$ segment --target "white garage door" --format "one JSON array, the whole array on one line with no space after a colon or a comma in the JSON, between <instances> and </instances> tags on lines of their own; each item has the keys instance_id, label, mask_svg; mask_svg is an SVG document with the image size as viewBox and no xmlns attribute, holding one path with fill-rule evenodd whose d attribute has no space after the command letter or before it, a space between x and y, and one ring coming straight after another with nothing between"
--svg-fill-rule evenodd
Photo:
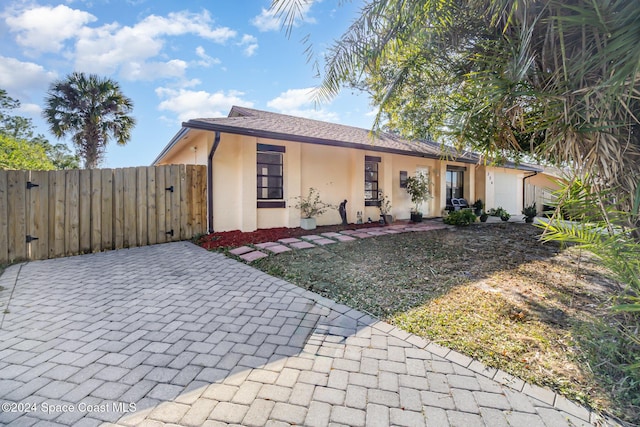
<instances>
[{"instance_id":1,"label":"white garage door","mask_svg":"<svg viewBox=\"0 0 640 427\"><path fill-rule=\"evenodd\" d=\"M519 207L518 201L519 197L517 193L518 189L518 179L517 175L507 174L509 173L495 172L495 199L496 207L501 207L511 214L520 214L521 209Z\"/></svg>"}]
</instances>

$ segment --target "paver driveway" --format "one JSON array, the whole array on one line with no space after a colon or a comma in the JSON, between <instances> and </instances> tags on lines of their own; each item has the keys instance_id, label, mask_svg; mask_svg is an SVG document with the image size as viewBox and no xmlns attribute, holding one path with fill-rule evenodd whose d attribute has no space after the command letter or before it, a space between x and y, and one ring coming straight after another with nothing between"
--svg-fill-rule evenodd
<instances>
[{"instance_id":1,"label":"paver driveway","mask_svg":"<svg viewBox=\"0 0 640 427\"><path fill-rule=\"evenodd\" d=\"M539 426L588 425L597 418L588 411L544 389L532 387L501 372L489 369L466 357L433 344L214 252L210 253L190 243L182 242L10 266L0 279L0 299L4 312L0 329L0 425L96 425L106 422L122 425L165 424L192 425L332 425Z\"/></svg>"}]
</instances>

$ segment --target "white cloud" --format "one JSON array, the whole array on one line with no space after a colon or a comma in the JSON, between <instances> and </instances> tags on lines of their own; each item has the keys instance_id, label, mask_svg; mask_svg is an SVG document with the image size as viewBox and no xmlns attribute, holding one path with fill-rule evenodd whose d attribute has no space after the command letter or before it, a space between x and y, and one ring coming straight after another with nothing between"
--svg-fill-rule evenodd
<instances>
[{"instance_id":1,"label":"white cloud","mask_svg":"<svg viewBox=\"0 0 640 427\"><path fill-rule=\"evenodd\" d=\"M45 6L35 7L19 11L15 10L5 13L5 20L11 32L17 33L16 40L18 44L36 52L56 52L63 49L63 44L66 40L74 38L86 24L98 20L92 14L79 10L72 9L64 5L59 5L55 7Z\"/></svg>"},{"instance_id":2,"label":"white cloud","mask_svg":"<svg viewBox=\"0 0 640 427\"><path fill-rule=\"evenodd\" d=\"M123 78L132 80L183 77L188 63L179 59L167 59L164 50L167 38L190 35L215 43L222 44L238 36L237 32L227 27L215 25L208 11L204 10L198 14L184 11L170 13L166 16L150 15L131 26L124 26L116 22L94 27L87 25L97 20L95 16L83 11L60 5L55 7L39 7L7 10L3 15L11 32L16 33L16 39L19 44L36 52L65 52L65 56L71 61L75 61L74 68L85 72L103 74L113 74L120 72ZM217 59L205 56L203 48L198 65L220 63Z\"/></svg>"},{"instance_id":3,"label":"white cloud","mask_svg":"<svg viewBox=\"0 0 640 427\"><path fill-rule=\"evenodd\" d=\"M246 56L250 57L254 55L259 46L257 42L257 38L251 35L245 34L242 38L238 45L239 46L245 46L243 52Z\"/></svg>"},{"instance_id":4,"label":"white cloud","mask_svg":"<svg viewBox=\"0 0 640 427\"><path fill-rule=\"evenodd\" d=\"M21 113L25 113L34 116L38 116L42 113L42 109L39 105L31 103L21 103L19 110Z\"/></svg>"},{"instance_id":5,"label":"white cloud","mask_svg":"<svg viewBox=\"0 0 640 427\"><path fill-rule=\"evenodd\" d=\"M136 31L150 36L194 34L217 43L224 43L228 40L236 36L237 32L226 27L212 28L211 25L213 21L208 12L205 10L198 14L185 11L169 13L167 17L163 17L151 15L133 27Z\"/></svg>"},{"instance_id":6,"label":"white cloud","mask_svg":"<svg viewBox=\"0 0 640 427\"><path fill-rule=\"evenodd\" d=\"M124 65L121 69L121 74L125 79L132 80L154 80L159 76L180 78L184 76L187 68L187 63L184 61L175 59L165 62L132 62Z\"/></svg>"},{"instance_id":7,"label":"white cloud","mask_svg":"<svg viewBox=\"0 0 640 427\"><path fill-rule=\"evenodd\" d=\"M329 111L325 109L317 109L309 108L307 109L294 109L282 113L287 114L294 116L301 117L323 121L337 123L341 122L339 116L337 113Z\"/></svg>"},{"instance_id":8,"label":"white cloud","mask_svg":"<svg viewBox=\"0 0 640 427\"><path fill-rule=\"evenodd\" d=\"M276 31L280 30L284 24L289 24L285 21L286 15L279 14L275 9L266 9L262 8L260 15L258 15L251 20L251 24L255 26L260 32ZM303 0L300 5L300 8L295 11L296 20L292 23L296 27L300 25L302 21L309 23L316 23L315 19L310 16L310 10L315 0Z\"/></svg>"},{"instance_id":9,"label":"white cloud","mask_svg":"<svg viewBox=\"0 0 640 427\"><path fill-rule=\"evenodd\" d=\"M315 88L304 88L300 89L289 89L267 103L268 107L275 109L282 113L291 115L319 120L334 122L339 122L339 116L335 113L327 110L323 108L319 109L314 108L314 94Z\"/></svg>"},{"instance_id":10,"label":"white cloud","mask_svg":"<svg viewBox=\"0 0 640 427\"><path fill-rule=\"evenodd\" d=\"M25 62L9 57L0 56L0 87L15 95L13 96L28 97L26 92L44 90L48 87L49 83L57 78L56 73L46 70L40 65L30 62Z\"/></svg>"},{"instance_id":11,"label":"white cloud","mask_svg":"<svg viewBox=\"0 0 640 427\"><path fill-rule=\"evenodd\" d=\"M226 92L222 91L211 93L204 91L197 91L182 89L178 90L164 87L156 88L156 93L162 100L158 107L159 110L173 112L178 118L180 122L198 118L226 117L229 111L233 105L240 105L248 107L252 107L253 103L242 98L243 92L231 90Z\"/></svg>"},{"instance_id":12,"label":"white cloud","mask_svg":"<svg viewBox=\"0 0 640 427\"><path fill-rule=\"evenodd\" d=\"M190 80L182 81L180 82L180 86L178 87L185 89L185 88L198 86L203 82L199 79L195 78Z\"/></svg>"},{"instance_id":13,"label":"white cloud","mask_svg":"<svg viewBox=\"0 0 640 427\"><path fill-rule=\"evenodd\" d=\"M282 111L286 111L298 108L313 102L314 88L303 88L301 89L290 89L282 93L277 97L267 103L267 106Z\"/></svg>"},{"instance_id":14,"label":"white cloud","mask_svg":"<svg viewBox=\"0 0 640 427\"><path fill-rule=\"evenodd\" d=\"M204 67L209 67L212 65L216 65L221 63L220 59L212 57L207 54L205 50L202 46L198 46L195 51L196 55L200 58L200 61L197 61L197 64Z\"/></svg>"},{"instance_id":15,"label":"white cloud","mask_svg":"<svg viewBox=\"0 0 640 427\"><path fill-rule=\"evenodd\" d=\"M280 18L276 15L274 10L262 8L261 14L253 18L251 22L259 31L263 32L280 30L282 23Z\"/></svg>"},{"instance_id":16,"label":"white cloud","mask_svg":"<svg viewBox=\"0 0 640 427\"><path fill-rule=\"evenodd\" d=\"M198 14L184 12L170 13L166 18L152 15L133 26L116 27L112 24L95 29L85 28L81 38L76 44L77 51L76 68L98 73L112 73L123 64L136 63L140 64L161 54L166 36L176 36L188 34L194 34L217 43L223 43L236 36L236 32L226 27L211 28L211 19L207 11ZM165 67L155 67L158 73L153 77L175 77L176 67L168 61ZM123 77L132 77L136 74L129 73Z\"/></svg>"}]
</instances>

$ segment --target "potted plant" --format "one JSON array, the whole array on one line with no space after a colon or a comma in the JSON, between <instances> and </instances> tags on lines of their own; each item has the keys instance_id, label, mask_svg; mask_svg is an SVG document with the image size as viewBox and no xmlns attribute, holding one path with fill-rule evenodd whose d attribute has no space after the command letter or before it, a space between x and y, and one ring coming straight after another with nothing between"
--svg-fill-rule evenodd
<instances>
[{"instance_id":1,"label":"potted plant","mask_svg":"<svg viewBox=\"0 0 640 427\"><path fill-rule=\"evenodd\" d=\"M418 174L417 176L406 178L406 189L411 198L414 207L411 212L411 222L421 222L423 214L419 209L420 204L427 200L431 197L429 178L423 174Z\"/></svg>"},{"instance_id":2,"label":"potted plant","mask_svg":"<svg viewBox=\"0 0 640 427\"><path fill-rule=\"evenodd\" d=\"M502 221L507 221L510 219L510 215L504 208L500 207L494 209L493 208L488 211L488 215L493 216L500 217Z\"/></svg>"},{"instance_id":3,"label":"potted plant","mask_svg":"<svg viewBox=\"0 0 640 427\"><path fill-rule=\"evenodd\" d=\"M526 207L522 209L522 213L525 217L524 219L526 223L533 223L534 219L537 215L537 210L535 201L532 205L526 206Z\"/></svg>"},{"instance_id":4,"label":"potted plant","mask_svg":"<svg viewBox=\"0 0 640 427\"><path fill-rule=\"evenodd\" d=\"M297 201L293 208L299 209L301 214L301 228L308 230L316 229L316 217L322 214L333 207L332 205L322 202L320 198L318 190L312 187L311 187L307 196L306 197L300 196L294 197Z\"/></svg>"},{"instance_id":5,"label":"potted plant","mask_svg":"<svg viewBox=\"0 0 640 427\"><path fill-rule=\"evenodd\" d=\"M487 221L489 216L486 212L482 212L480 216L480 221L484 223L485 222Z\"/></svg>"},{"instance_id":6,"label":"potted plant","mask_svg":"<svg viewBox=\"0 0 640 427\"><path fill-rule=\"evenodd\" d=\"M483 211L484 205L483 201L481 199L477 199L473 204L472 206L474 209L474 214L477 216L481 216Z\"/></svg>"},{"instance_id":7,"label":"potted plant","mask_svg":"<svg viewBox=\"0 0 640 427\"><path fill-rule=\"evenodd\" d=\"M390 214L392 206L389 197L381 190L379 190L378 195L380 215L383 220L385 224L391 224L393 221L393 216Z\"/></svg>"}]
</instances>

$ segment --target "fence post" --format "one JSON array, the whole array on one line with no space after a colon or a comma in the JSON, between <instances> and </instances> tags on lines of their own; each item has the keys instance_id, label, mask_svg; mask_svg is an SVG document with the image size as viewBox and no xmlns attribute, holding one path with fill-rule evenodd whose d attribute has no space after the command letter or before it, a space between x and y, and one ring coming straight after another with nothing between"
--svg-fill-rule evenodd
<instances>
[{"instance_id":1,"label":"fence post","mask_svg":"<svg viewBox=\"0 0 640 427\"><path fill-rule=\"evenodd\" d=\"M50 171L31 171L31 176L30 181L37 185L28 190L29 204L28 208L29 212L28 220L29 226L28 234L38 240L32 240L29 246L30 251L29 258L36 260L47 259L49 256L49 186Z\"/></svg>"},{"instance_id":2,"label":"fence post","mask_svg":"<svg viewBox=\"0 0 640 427\"><path fill-rule=\"evenodd\" d=\"M8 183L7 181L8 175L7 171L0 170L0 264L8 263L9 259L8 254L9 247L8 224Z\"/></svg>"},{"instance_id":3,"label":"fence post","mask_svg":"<svg viewBox=\"0 0 640 427\"><path fill-rule=\"evenodd\" d=\"M9 262L28 259L26 237L27 239L27 229L26 218L27 214L26 207L26 199L27 171L12 170L7 172L7 186L8 192L7 196L8 202L7 206L8 214L8 228L7 232L8 238L8 258Z\"/></svg>"}]
</instances>

